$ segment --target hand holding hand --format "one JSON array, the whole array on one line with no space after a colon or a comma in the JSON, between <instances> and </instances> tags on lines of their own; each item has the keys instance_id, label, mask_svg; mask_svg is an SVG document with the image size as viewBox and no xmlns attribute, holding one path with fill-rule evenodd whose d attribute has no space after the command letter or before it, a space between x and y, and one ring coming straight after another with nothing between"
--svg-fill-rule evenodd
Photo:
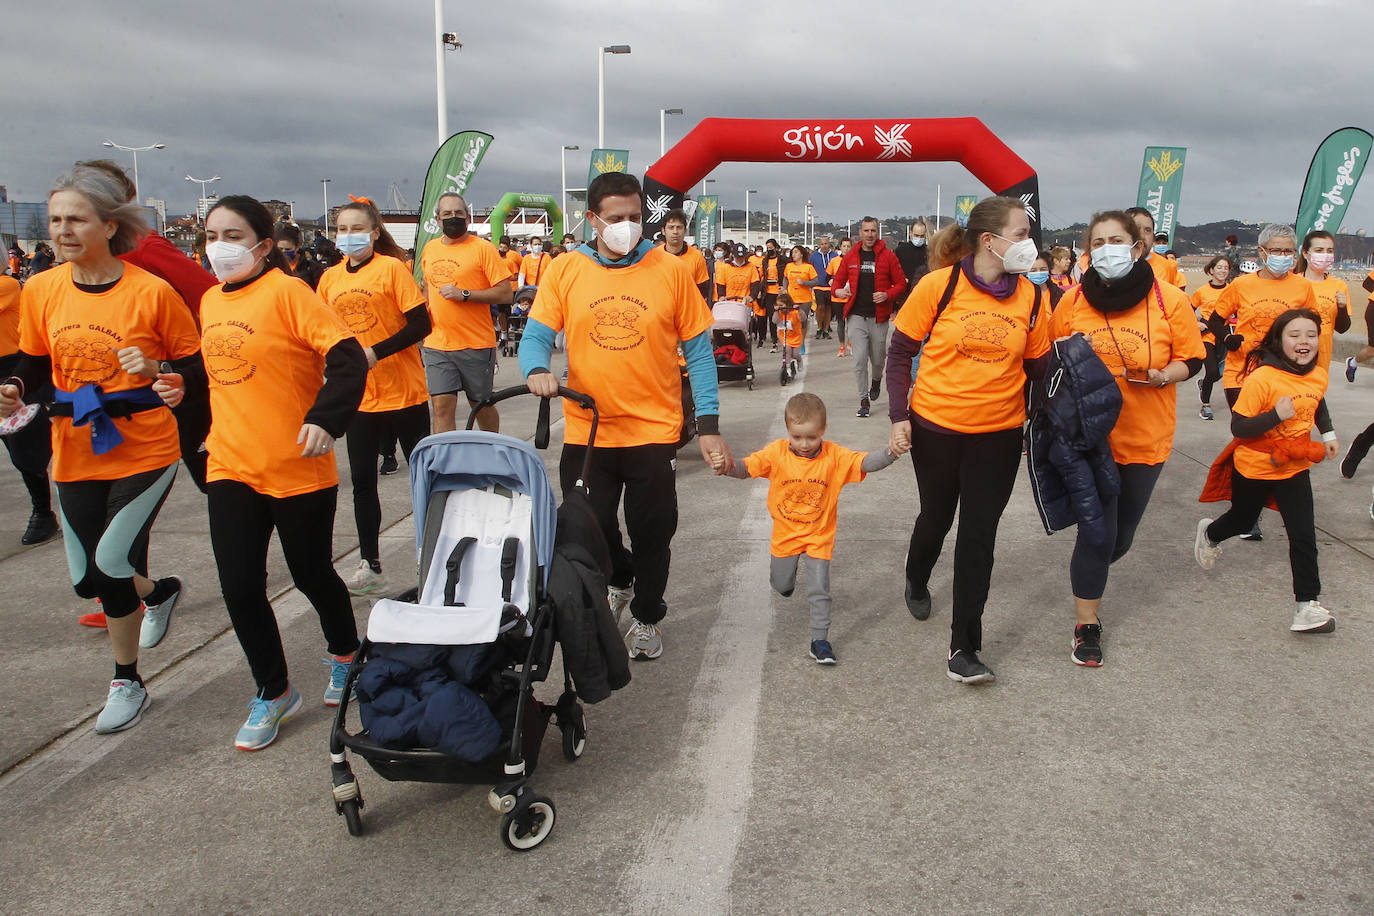
<instances>
[{"instance_id":1,"label":"hand holding hand","mask_svg":"<svg viewBox=\"0 0 1374 916\"><path fill-rule=\"evenodd\" d=\"M699 446L704 459L712 468L717 476L728 474L735 461L723 437L719 435L704 435L699 437Z\"/></svg>"},{"instance_id":2,"label":"hand holding hand","mask_svg":"<svg viewBox=\"0 0 1374 916\"><path fill-rule=\"evenodd\" d=\"M890 452L895 456L899 457L909 451L911 447L911 424L909 420L904 420L893 423L888 447Z\"/></svg>"}]
</instances>

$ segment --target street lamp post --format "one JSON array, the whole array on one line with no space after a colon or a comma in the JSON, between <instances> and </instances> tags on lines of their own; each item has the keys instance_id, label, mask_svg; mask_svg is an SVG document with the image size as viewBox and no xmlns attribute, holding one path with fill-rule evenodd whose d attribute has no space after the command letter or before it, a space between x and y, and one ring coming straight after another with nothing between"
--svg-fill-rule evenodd
<instances>
[{"instance_id":1,"label":"street lamp post","mask_svg":"<svg viewBox=\"0 0 1374 916\"><path fill-rule=\"evenodd\" d=\"M135 201L141 205L141 191L139 183L137 153L141 151L147 151L155 149L165 149L165 144L157 143L140 147L129 147L115 143L107 139L102 144L103 146L133 153L135 196Z\"/></svg>"},{"instance_id":2,"label":"street lamp post","mask_svg":"<svg viewBox=\"0 0 1374 916\"><path fill-rule=\"evenodd\" d=\"M603 149L605 145L604 133L605 129L605 69L604 60L606 54L627 54L631 53L630 45L620 44L620 45L603 46L598 48L598 147Z\"/></svg>"},{"instance_id":3,"label":"street lamp post","mask_svg":"<svg viewBox=\"0 0 1374 916\"><path fill-rule=\"evenodd\" d=\"M324 211L322 219L323 229L327 237L328 229L328 207L327 184L333 179L327 178L321 178L324 207Z\"/></svg>"},{"instance_id":4,"label":"street lamp post","mask_svg":"<svg viewBox=\"0 0 1374 916\"><path fill-rule=\"evenodd\" d=\"M216 175L210 178L203 179L195 178L189 174L184 177L187 181L200 184L202 189L200 200L202 201L207 199L207 195L206 186L210 183L221 180L221 176ZM198 203L197 214L203 226L204 223L204 217L200 212L199 200Z\"/></svg>"},{"instance_id":5,"label":"street lamp post","mask_svg":"<svg viewBox=\"0 0 1374 916\"><path fill-rule=\"evenodd\" d=\"M563 145L560 153L562 178L561 183L562 194L561 203L563 214L565 233L569 230L567 208L566 154L567 151L577 151L581 147L577 145ZM559 239L559 245L563 241Z\"/></svg>"},{"instance_id":6,"label":"street lamp post","mask_svg":"<svg viewBox=\"0 0 1374 916\"><path fill-rule=\"evenodd\" d=\"M782 227L782 209L783 197L778 197L777 220L777 228L776 235L783 236Z\"/></svg>"},{"instance_id":7,"label":"street lamp post","mask_svg":"<svg viewBox=\"0 0 1374 916\"><path fill-rule=\"evenodd\" d=\"M666 115L681 115L685 113L682 108L669 108L667 109L660 109L660 159L666 154Z\"/></svg>"},{"instance_id":8,"label":"street lamp post","mask_svg":"<svg viewBox=\"0 0 1374 916\"><path fill-rule=\"evenodd\" d=\"M448 33L443 30L443 0L435 0L435 36L438 140L441 145L448 137L446 94L446 70L444 53L446 49L458 49L463 46L455 33Z\"/></svg>"},{"instance_id":9,"label":"street lamp post","mask_svg":"<svg viewBox=\"0 0 1374 916\"><path fill-rule=\"evenodd\" d=\"M747 189L746 194L745 221L745 242L746 246L751 245L750 238L749 228L750 218L750 195L753 193L758 193L757 189Z\"/></svg>"}]
</instances>

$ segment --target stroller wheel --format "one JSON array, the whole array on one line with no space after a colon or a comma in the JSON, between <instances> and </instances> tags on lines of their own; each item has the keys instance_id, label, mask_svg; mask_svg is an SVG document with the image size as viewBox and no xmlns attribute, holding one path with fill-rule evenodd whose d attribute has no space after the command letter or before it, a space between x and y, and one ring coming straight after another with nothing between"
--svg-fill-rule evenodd
<instances>
[{"instance_id":1,"label":"stroller wheel","mask_svg":"<svg viewBox=\"0 0 1374 916\"><path fill-rule=\"evenodd\" d=\"M528 851L538 846L546 839L554 827L556 816L555 807L549 799L535 795L528 795L529 800L526 804L517 806L516 810L502 817L500 828L502 840L508 848L514 851Z\"/></svg>"},{"instance_id":2,"label":"stroller wheel","mask_svg":"<svg viewBox=\"0 0 1374 916\"><path fill-rule=\"evenodd\" d=\"M570 717L571 721L564 722L560 719L560 727L562 734L562 747L565 758L570 761L574 761L580 758L585 750L587 733L584 719L579 708L574 717Z\"/></svg>"},{"instance_id":3,"label":"stroller wheel","mask_svg":"<svg viewBox=\"0 0 1374 916\"><path fill-rule=\"evenodd\" d=\"M789 378L788 368L785 363L780 370L780 385L784 386L788 384Z\"/></svg>"},{"instance_id":4,"label":"stroller wheel","mask_svg":"<svg viewBox=\"0 0 1374 916\"><path fill-rule=\"evenodd\" d=\"M348 831L351 836L360 836L363 830L358 800L350 800L339 804L339 811L344 817Z\"/></svg>"}]
</instances>

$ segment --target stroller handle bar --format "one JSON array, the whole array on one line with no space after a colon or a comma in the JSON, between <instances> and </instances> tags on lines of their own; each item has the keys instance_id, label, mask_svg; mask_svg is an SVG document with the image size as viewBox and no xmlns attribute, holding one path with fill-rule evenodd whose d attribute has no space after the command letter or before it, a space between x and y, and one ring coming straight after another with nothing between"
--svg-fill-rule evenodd
<instances>
[{"instance_id":1,"label":"stroller handle bar","mask_svg":"<svg viewBox=\"0 0 1374 916\"><path fill-rule=\"evenodd\" d=\"M557 391L559 397L572 401L592 413L588 442L579 484L587 480L591 453L594 446L599 419L599 415L594 399L589 395L560 385ZM502 401L519 396L533 394L525 385L518 385L496 391L472 407L465 428L469 430L473 429L479 411ZM550 399L541 397L533 445L539 449L547 449L550 437Z\"/></svg>"}]
</instances>

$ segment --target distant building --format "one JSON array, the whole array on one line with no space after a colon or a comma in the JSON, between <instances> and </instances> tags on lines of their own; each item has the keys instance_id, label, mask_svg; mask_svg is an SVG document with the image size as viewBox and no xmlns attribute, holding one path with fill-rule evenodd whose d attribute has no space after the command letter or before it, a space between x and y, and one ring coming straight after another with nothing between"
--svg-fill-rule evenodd
<instances>
[{"instance_id":1,"label":"distant building","mask_svg":"<svg viewBox=\"0 0 1374 916\"><path fill-rule=\"evenodd\" d=\"M278 200L267 200L262 202L272 215L274 222L288 222L292 221L292 212L293 208L290 203Z\"/></svg>"},{"instance_id":2,"label":"distant building","mask_svg":"<svg viewBox=\"0 0 1374 916\"><path fill-rule=\"evenodd\" d=\"M197 212L200 222L204 222L210 209L219 201L217 195L210 195L212 196L199 198L197 205Z\"/></svg>"}]
</instances>

